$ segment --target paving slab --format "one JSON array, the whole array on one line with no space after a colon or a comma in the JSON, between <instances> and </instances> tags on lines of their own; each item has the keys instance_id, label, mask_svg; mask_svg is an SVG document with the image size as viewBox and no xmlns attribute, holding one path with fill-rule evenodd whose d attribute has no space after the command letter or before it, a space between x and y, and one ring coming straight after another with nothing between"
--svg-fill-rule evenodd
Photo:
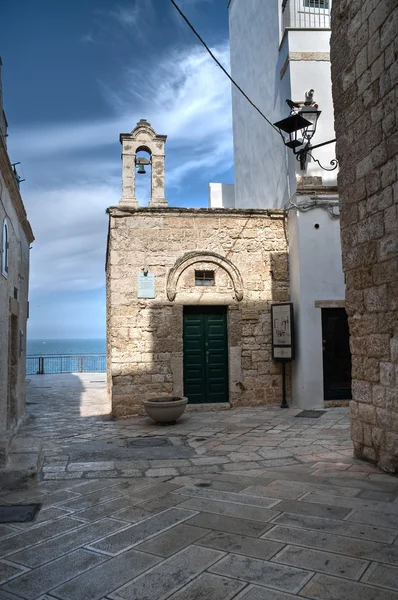
<instances>
[{"instance_id":1,"label":"paving slab","mask_svg":"<svg viewBox=\"0 0 398 600\"><path fill-rule=\"evenodd\" d=\"M227 532L235 533L253 537L258 537L270 529L273 525L240 518L233 517L203 512L198 515L190 519L188 523L189 525Z\"/></svg>"},{"instance_id":2,"label":"paving slab","mask_svg":"<svg viewBox=\"0 0 398 600\"><path fill-rule=\"evenodd\" d=\"M179 505L182 508L212 513L229 516L235 516L237 517L260 522L267 522L274 518L279 514L278 510L274 510L253 506L242 505L225 502L220 502L198 498L192 498Z\"/></svg>"},{"instance_id":3,"label":"paving slab","mask_svg":"<svg viewBox=\"0 0 398 600\"><path fill-rule=\"evenodd\" d=\"M398 591L398 567L394 567L376 563L373 563L370 567L366 572L361 581L371 584L375 584L382 587L390 588L394 590Z\"/></svg>"},{"instance_id":4,"label":"paving slab","mask_svg":"<svg viewBox=\"0 0 398 600\"><path fill-rule=\"evenodd\" d=\"M57 505L66 501L75 499L79 497L79 495L73 491L69 490L60 490L55 492L41 496L38 500L43 506L43 507L48 506L52 506Z\"/></svg>"},{"instance_id":5,"label":"paving slab","mask_svg":"<svg viewBox=\"0 0 398 600\"><path fill-rule=\"evenodd\" d=\"M261 587L250 585L244 589L244 591L239 594L233 600L294 600L301 599L301 596L293 595L287 593L276 591Z\"/></svg>"},{"instance_id":6,"label":"paving slab","mask_svg":"<svg viewBox=\"0 0 398 600\"><path fill-rule=\"evenodd\" d=\"M238 493L195 487L186 487L178 490L175 494L186 496L212 500L216 501L233 503L251 506L256 506L266 508L272 507L278 503L278 500L274 498L268 498L248 495L243 493Z\"/></svg>"},{"instance_id":7,"label":"paving slab","mask_svg":"<svg viewBox=\"0 0 398 600\"><path fill-rule=\"evenodd\" d=\"M295 500L307 493L315 489L321 490L332 495L356 496L361 490L353 487L340 488L339 486L334 486L312 483L305 483L294 481L275 481L265 486L252 486L243 491L244 493L252 495L257 495L285 499Z\"/></svg>"},{"instance_id":8,"label":"paving slab","mask_svg":"<svg viewBox=\"0 0 398 600\"><path fill-rule=\"evenodd\" d=\"M108 516L112 516L116 514L119 510L130 507L132 504L131 498L124 496L122 497L96 505L87 509L80 511L74 513L77 519L81 519L85 521L96 521Z\"/></svg>"},{"instance_id":9,"label":"paving slab","mask_svg":"<svg viewBox=\"0 0 398 600\"><path fill-rule=\"evenodd\" d=\"M151 513L147 511L144 506L138 505L130 506L114 513L115 518L119 519L128 523L138 523L147 519L151 516Z\"/></svg>"},{"instance_id":10,"label":"paving slab","mask_svg":"<svg viewBox=\"0 0 398 600\"><path fill-rule=\"evenodd\" d=\"M12 561L26 566L32 568L39 566L51 561L60 556L87 544L92 543L122 529L127 527L127 523L112 519L107 518L92 524L84 525L77 530L56 537L35 546L16 553L11 556Z\"/></svg>"},{"instance_id":11,"label":"paving slab","mask_svg":"<svg viewBox=\"0 0 398 600\"><path fill-rule=\"evenodd\" d=\"M155 498L145 501L140 500L138 504L134 504L138 499L134 497L131 498L131 503L135 505L131 508L142 509L146 512L148 516L161 512L167 509L178 505L186 501L186 497L181 496L174 494L169 494L167 493ZM122 514L129 520L128 516L130 508L125 508L127 509L119 511L116 514L122 518Z\"/></svg>"},{"instance_id":12,"label":"paving slab","mask_svg":"<svg viewBox=\"0 0 398 600\"><path fill-rule=\"evenodd\" d=\"M109 471L115 468L113 461L94 461L96 462L77 463L79 462L73 463L69 463L68 468L67 466L67 471L71 472L74 471Z\"/></svg>"},{"instance_id":13,"label":"paving slab","mask_svg":"<svg viewBox=\"0 0 398 600\"><path fill-rule=\"evenodd\" d=\"M276 562L302 568L310 568L315 571L350 579L359 580L370 563L367 561L335 554L328 552L293 546L289 545L271 559Z\"/></svg>"},{"instance_id":14,"label":"paving slab","mask_svg":"<svg viewBox=\"0 0 398 600\"><path fill-rule=\"evenodd\" d=\"M233 533L213 531L196 542L196 544L228 552L266 560L270 559L283 548L283 544L261 539L254 539L250 537Z\"/></svg>"},{"instance_id":15,"label":"paving slab","mask_svg":"<svg viewBox=\"0 0 398 600\"><path fill-rule=\"evenodd\" d=\"M34 528L26 532L21 532L2 541L0 548L0 556L5 556L23 549L38 543L46 539L54 537L70 530L75 529L82 525L81 522L73 518L65 517L49 523L45 523Z\"/></svg>"},{"instance_id":16,"label":"paving slab","mask_svg":"<svg viewBox=\"0 0 398 600\"><path fill-rule=\"evenodd\" d=\"M109 596L113 599L134 600L159 600L168 596L190 582L194 578L225 556L225 553L210 549L197 546L191 546L184 549L150 570L119 589Z\"/></svg>"},{"instance_id":17,"label":"paving slab","mask_svg":"<svg viewBox=\"0 0 398 600\"><path fill-rule=\"evenodd\" d=\"M188 525L184 523L176 526L163 533L152 538L148 541L137 546L137 550L164 557L166 558L178 552L187 546L195 543L198 544L202 538L209 533L208 529ZM207 546L209 544L201 544Z\"/></svg>"},{"instance_id":18,"label":"paving slab","mask_svg":"<svg viewBox=\"0 0 398 600\"><path fill-rule=\"evenodd\" d=\"M359 498L384 502L393 502L396 498L398 494L391 492L386 492L378 490L362 490L358 495Z\"/></svg>"},{"instance_id":19,"label":"paving slab","mask_svg":"<svg viewBox=\"0 0 398 600\"><path fill-rule=\"evenodd\" d=\"M344 600L348 598L350 600L398 600L398 593L393 591L364 584L320 574L316 574L312 580L301 590L300 596L302 596L316 600Z\"/></svg>"},{"instance_id":20,"label":"paving slab","mask_svg":"<svg viewBox=\"0 0 398 600\"><path fill-rule=\"evenodd\" d=\"M17 565L12 564L7 561L1 560L0 563L0 585L20 575L26 571L26 569Z\"/></svg>"},{"instance_id":21,"label":"paving slab","mask_svg":"<svg viewBox=\"0 0 398 600\"><path fill-rule=\"evenodd\" d=\"M89 508L96 505L109 500L123 496L123 492L115 487L110 489L100 490L87 494L78 497L61 503L59 506L61 508L65 508L73 511L77 511Z\"/></svg>"},{"instance_id":22,"label":"paving slab","mask_svg":"<svg viewBox=\"0 0 398 600\"><path fill-rule=\"evenodd\" d=\"M273 519L274 523L281 525L289 526L307 529L313 529L328 533L334 533L345 536L384 542L389 543L394 541L398 534L398 530L385 529L373 526L363 524L349 523L345 521L335 520L301 515L297 515L285 513Z\"/></svg>"},{"instance_id":23,"label":"paving slab","mask_svg":"<svg viewBox=\"0 0 398 600\"><path fill-rule=\"evenodd\" d=\"M157 564L161 559L152 555L142 553L135 550L130 550L119 556L111 559L97 567L52 590L52 594L57 598L64 600L99 600L107 596L117 588Z\"/></svg>"},{"instance_id":24,"label":"paving slab","mask_svg":"<svg viewBox=\"0 0 398 600\"><path fill-rule=\"evenodd\" d=\"M305 584L312 577L313 573L305 570L280 565L270 562L233 554L229 554L228 556L208 570L216 574L234 578L258 585L262 585L268 588L294 593L298 593Z\"/></svg>"},{"instance_id":25,"label":"paving slab","mask_svg":"<svg viewBox=\"0 0 398 600\"><path fill-rule=\"evenodd\" d=\"M105 561L105 557L80 549L34 570L24 574L2 586L2 589L18 595L27 600L33 600L39 596L51 590L55 587L64 582L75 577L81 573L90 569Z\"/></svg>"},{"instance_id":26,"label":"paving slab","mask_svg":"<svg viewBox=\"0 0 398 600\"><path fill-rule=\"evenodd\" d=\"M178 592L169 597L168 600L232 600L241 589L245 587L245 583L208 573L204 573L185 586Z\"/></svg>"},{"instance_id":27,"label":"paving slab","mask_svg":"<svg viewBox=\"0 0 398 600\"><path fill-rule=\"evenodd\" d=\"M284 543L320 549L327 549L332 552L345 555L372 561L377 561L394 565L398 564L398 546L394 545L353 538L330 534L323 532L306 530L295 528L276 526L262 535L262 539L268 539Z\"/></svg>"},{"instance_id":28,"label":"paving slab","mask_svg":"<svg viewBox=\"0 0 398 600\"><path fill-rule=\"evenodd\" d=\"M13 594L0 590L0 600L21 600L21 596L17 596Z\"/></svg>"},{"instance_id":29,"label":"paving slab","mask_svg":"<svg viewBox=\"0 0 398 600\"><path fill-rule=\"evenodd\" d=\"M144 501L145 500L149 500L153 498L157 498L160 496L176 490L183 486L167 482L165 483L156 483L158 484L148 486L143 489L136 492L132 492L132 497L138 500Z\"/></svg>"},{"instance_id":30,"label":"paving slab","mask_svg":"<svg viewBox=\"0 0 398 600\"><path fill-rule=\"evenodd\" d=\"M123 530L107 537L101 541L94 544L90 544L88 547L95 551L101 552L110 556L114 556L121 553L166 530L195 516L195 512L178 508L174 508L158 514Z\"/></svg>"},{"instance_id":31,"label":"paving slab","mask_svg":"<svg viewBox=\"0 0 398 600\"><path fill-rule=\"evenodd\" d=\"M284 500L275 505L274 508L282 512L329 518L334 519L342 519L348 515L352 510L348 508L336 507L311 503L307 503L303 501L296 501Z\"/></svg>"},{"instance_id":32,"label":"paving slab","mask_svg":"<svg viewBox=\"0 0 398 600\"><path fill-rule=\"evenodd\" d=\"M116 481L113 479L108 479L104 478L104 479L93 481L87 481L83 482L79 481L69 483L69 487L67 488L77 494L82 495L88 494L102 489L108 489L113 487L124 490L125 486L119 482L121 481ZM129 483L132 485L139 485L143 483L150 484L142 480L136 480L132 478ZM45 484L45 485L49 486L49 483ZM61 482L57 482L58 484Z\"/></svg>"},{"instance_id":33,"label":"paving slab","mask_svg":"<svg viewBox=\"0 0 398 600\"><path fill-rule=\"evenodd\" d=\"M33 376L27 390L33 403L27 407L34 417L21 425L22 439L42 438L46 472L36 489L0 494L5 503L41 502L43 506L36 523L0 528L2 559L2 563L34 572L78 551L93 553L105 562L41 594L42 600L80 600L92 597L96 600L107 600L122 587L134 592L134 581L150 578L149 594L156 596L158 583L150 572L194 548L223 555L219 562L236 555L236 561L257 561L261 564L256 582L256 562L239 576L200 570L174 588L161 593L177 600L204 597L208 590L211 598L235 596L245 600L289 600L306 597L302 590L269 587L269 580L260 579L268 569L284 568L297 579L297 572L314 573L342 582L339 600L349 597L351 578L363 578L354 584L373 590L376 598L385 592L397 593L383 570L385 564L394 578L398 562L398 529L393 518L398 517L398 480L352 457L352 444L349 437L349 408L330 408L318 420L296 419L297 409L282 410L277 406L237 408L230 411L188 413L174 425L160 428L145 418L110 420L104 375L94 375L104 383L92 383L93 374L45 376L50 389L43 388L43 376ZM150 448L142 447L150 437L163 438L163 446ZM253 580L245 579L246 571L252 572ZM62 471L67 466L84 470ZM21 573L8 584L27 575ZM218 562L206 569L215 570ZM15 590L11 595L23 598ZM359 570L372 561L364 572Z\"/></svg>"},{"instance_id":34,"label":"paving slab","mask_svg":"<svg viewBox=\"0 0 398 600\"><path fill-rule=\"evenodd\" d=\"M26 530L31 529L41 523L52 521L61 517L71 515L72 511L51 506L46 508L41 509L36 515L33 521L24 523L13 523L13 526L21 530Z\"/></svg>"},{"instance_id":35,"label":"paving slab","mask_svg":"<svg viewBox=\"0 0 398 600\"><path fill-rule=\"evenodd\" d=\"M13 526L1 525L0 526L0 539L7 537L11 536L10 535L18 533L18 529L14 526L18 524L13 524Z\"/></svg>"},{"instance_id":36,"label":"paving slab","mask_svg":"<svg viewBox=\"0 0 398 600\"><path fill-rule=\"evenodd\" d=\"M384 512L387 514L394 514L398 515L398 504L394 502L386 502L362 498L360 497L351 497L326 495L318 491L314 491L307 494L301 498L301 501L311 503L326 504L332 506L336 506L345 507L353 509L359 509L364 508L376 512Z\"/></svg>"},{"instance_id":37,"label":"paving slab","mask_svg":"<svg viewBox=\"0 0 398 600\"><path fill-rule=\"evenodd\" d=\"M380 527L390 528L394 528L398 529L398 514L385 514L371 511L363 510L355 510L346 517L347 521L360 523L364 523Z\"/></svg>"}]
</instances>

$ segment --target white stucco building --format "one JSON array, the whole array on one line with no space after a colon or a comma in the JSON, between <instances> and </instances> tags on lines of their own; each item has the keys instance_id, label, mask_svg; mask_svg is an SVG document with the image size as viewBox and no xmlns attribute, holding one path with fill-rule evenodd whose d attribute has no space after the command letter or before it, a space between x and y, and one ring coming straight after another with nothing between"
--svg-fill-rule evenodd
<instances>
[{"instance_id":1,"label":"white stucco building","mask_svg":"<svg viewBox=\"0 0 398 600\"><path fill-rule=\"evenodd\" d=\"M7 137L7 124L2 104L1 71L0 72L0 468L5 466L10 443L18 425L25 413L26 385L26 329L28 314L29 248L34 239L19 190L19 183L8 155L6 143Z\"/></svg>"},{"instance_id":2,"label":"white stucco building","mask_svg":"<svg viewBox=\"0 0 398 600\"><path fill-rule=\"evenodd\" d=\"M325 171L314 161L310 160L303 171L292 150L284 145L280 136L233 86L232 91L235 179L233 193L230 185L210 184L209 203L210 207L241 208L286 208L289 212L288 227L291 300L294 304L296 343L296 358L293 364L293 401L303 408L322 407L325 400L349 399L350 395L351 368L346 317L344 307L345 287L341 261L340 231L336 171ZM329 48L331 0L229 0L229 16L232 77L273 124L288 117L290 110L285 100L303 101L306 90L315 89L314 98L322 111L312 145L335 139L334 130ZM325 167L330 168L330 161L335 158L335 147L333 143L314 150L313 156Z\"/></svg>"}]
</instances>

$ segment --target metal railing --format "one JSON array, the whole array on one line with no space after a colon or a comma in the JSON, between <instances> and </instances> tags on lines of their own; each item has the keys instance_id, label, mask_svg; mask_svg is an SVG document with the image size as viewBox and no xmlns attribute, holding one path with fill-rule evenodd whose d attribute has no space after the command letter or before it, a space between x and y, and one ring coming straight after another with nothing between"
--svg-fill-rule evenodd
<instances>
[{"instance_id":1,"label":"metal railing","mask_svg":"<svg viewBox=\"0 0 398 600\"><path fill-rule=\"evenodd\" d=\"M288 28L300 28L329 29L331 26L331 14L332 0L282 0L282 23L283 29Z\"/></svg>"},{"instance_id":2,"label":"metal railing","mask_svg":"<svg viewBox=\"0 0 398 600\"><path fill-rule=\"evenodd\" d=\"M41 356L35 355L28 355L26 361L26 375L41 374L75 373L92 372L106 372L106 356L103 354L95 354L91 355L45 355Z\"/></svg>"}]
</instances>

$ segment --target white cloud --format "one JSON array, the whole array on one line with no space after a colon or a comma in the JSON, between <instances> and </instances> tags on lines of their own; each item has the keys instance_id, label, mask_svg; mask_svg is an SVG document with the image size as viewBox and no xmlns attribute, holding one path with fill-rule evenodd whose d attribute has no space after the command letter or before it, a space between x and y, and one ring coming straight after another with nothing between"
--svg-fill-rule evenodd
<instances>
[{"instance_id":1,"label":"white cloud","mask_svg":"<svg viewBox=\"0 0 398 600\"><path fill-rule=\"evenodd\" d=\"M137 25L140 18L142 9L142 5L137 3L131 7L123 6L119 6L109 12L110 15L123 25L129 27Z\"/></svg>"},{"instance_id":2,"label":"white cloud","mask_svg":"<svg viewBox=\"0 0 398 600\"><path fill-rule=\"evenodd\" d=\"M178 188L206 172L210 181L214 180L214 174L227 170L232 165L232 148L230 90L229 82L201 47L182 47L167 54L163 59L145 67L145 73L134 67L125 72L125 88L118 91L102 82L101 89L111 109L109 118L60 124L56 126L44 124L14 132L10 144L15 154L22 157L26 171L35 168L34 185L25 188L24 199L36 238L32 251L31 288L34 292L100 289L104 284L104 270L108 219L104 208L119 203L121 183L121 167L118 136L120 132L131 131L140 118L146 118L160 134L168 134L166 179L169 189ZM224 43L214 49L221 61L228 67L228 46ZM207 185L203 193L207 196Z\"/></svg>"},{"instance_id":3,"label":"white cloud","mask_svg":"<svg viewBox=\"0 0 398 600\"><path fill-rule=\"evenodd\" d=\"M119 191L114 186L100 185L96 186L92 185L82 185L37 192L29 197L29 216L34 226L36 239L31 252L31 282L30 287L32 291L51 291L60 290L69 291L97 289L104 285L105 254L108 219L105 211L108 206L117 204L120 198Z\"/></svg>"},{"instance_id":4,"label":"white cloud","mask_svg":"<svg viewBox=\"0 0 398 600\"><path fill-rule=\"evenodd\" d=\"M101 88L111 108L117 111L117 115L108 119L66 123L55 126L38 125L29 129L15 130L12 137L12 144L23 152L24 160L41 155L43 157L108 146L116 143L120 132L130 131L141 117L146 117L159 132L166 132L174 145L193 145L207 140L215 146L217 134L231 136L230 85L229 81L208 55L200 47L192 47L189 51L182 49L171 53L160 63L154 64L152 69L144 72L134 67L126 72L124 89L117 92L114 88L102 83ZM220 61L228 66L229 52L225 43L214 50Z\"/></svg>"}]
</instances>

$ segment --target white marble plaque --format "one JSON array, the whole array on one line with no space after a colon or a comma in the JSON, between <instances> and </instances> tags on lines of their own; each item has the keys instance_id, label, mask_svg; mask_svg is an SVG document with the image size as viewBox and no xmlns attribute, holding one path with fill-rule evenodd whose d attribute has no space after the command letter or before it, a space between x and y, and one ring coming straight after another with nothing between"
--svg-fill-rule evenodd
<instances>
[{"instance_id":1,"label":"white marble plaque","mask_svg":"<svg viewBox=\"0 0 398 600\"><path fill-rule=\"evenodd\" d=\"M142 274L138 274L137 279L138 283L138 287L137 298L148 299L154 299L156 294L155 293L155 274L145 274L147 275Z\"/></svg>"}]
</instances>

